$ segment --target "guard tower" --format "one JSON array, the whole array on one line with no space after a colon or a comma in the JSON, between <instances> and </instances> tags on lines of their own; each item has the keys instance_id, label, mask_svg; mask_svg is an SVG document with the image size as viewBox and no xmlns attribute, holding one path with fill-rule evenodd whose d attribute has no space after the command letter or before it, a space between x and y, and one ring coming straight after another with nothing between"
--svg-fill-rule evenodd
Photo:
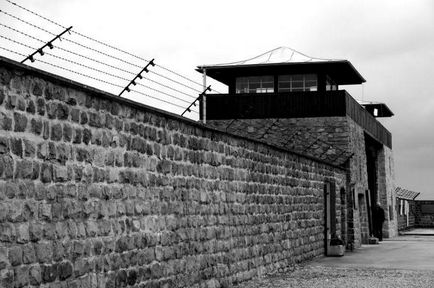
<instances>
[{"instance_id":1,"label":"guard tower","mask_svg":"<svg viewBox=\"0 0 434 288\"><path fill-rule=\"evenodd\" d=\"M228 86L228 94L206 94L200 104L200 119L208 125L218 129L268 143L275 146L313 157L326 162L344 167L348 170L349 178L347 185L341 188L345 202L345 209L341 211L342 223L348 223L341 229L346 231L347 243L356 247L367 242L372 233L372 217L371 208L378 201L387 213L383 234L387 237L394 237L397 232L397 227L395 206L393 162L391 133L376 119L380 117L390 117L394 115L385 103L371 103L359 104L347 91L338 89L340 85L360 85L366 81L350 62L346 60L323 59L311 57L289 48L280 47L250 59L232 63L198 66L197 71Z\"/></svg>"}]
</instances>

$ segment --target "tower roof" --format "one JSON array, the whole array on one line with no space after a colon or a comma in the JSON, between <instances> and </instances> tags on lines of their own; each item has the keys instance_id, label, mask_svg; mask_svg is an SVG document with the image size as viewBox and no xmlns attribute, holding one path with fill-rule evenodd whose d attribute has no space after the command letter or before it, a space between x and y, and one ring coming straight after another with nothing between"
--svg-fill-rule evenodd
<instances>
[{"instance_id":1,"label":"tower roof","mask_svg":"<svg viewBox=\"0 0 434 288\"><path fill-rule=\"evenodd\" d=\"M338 85L355 84L360 84L366 81L348 60L336 59L329 59L312 57L288 47L279 47L254 57L244 60L227 63L206 65L198 66L196 70L199 72L206 70L206 75L227 85L234 77L273 74L286 74L325 73L331 77Z\"/></svg>"}]
</instances>

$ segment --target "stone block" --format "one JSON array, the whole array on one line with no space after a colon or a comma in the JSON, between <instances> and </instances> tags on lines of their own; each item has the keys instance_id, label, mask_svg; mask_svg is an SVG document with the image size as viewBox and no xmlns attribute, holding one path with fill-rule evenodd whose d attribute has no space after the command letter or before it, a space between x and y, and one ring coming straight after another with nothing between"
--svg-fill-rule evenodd
<instances>
[{"instance_id":1,"label":"stone block","mask_svg":"<svg viewBox=\"0 0 434 288\"><path fill-rule=\"evenodd\" d=\"M34 81L32 87L31 91L33 95L38 97L42 96L43 90L43 84L45 84L38 81Z\"/></svg>"},{"instance_id":2,"label":"stone block","mask_svg":"<svg viewBox=\"0 0 434 288\"><path fill-rule=\"evenodd\" d=\"M10 265L9 259L8 256L8 248L4 247L0 247L0 270L2 270L6 268L6 267Z\"/></svg>"},{"instance_id":3,"label":"stone block","mask_svg":"<svg viewBox=\"0 0 434 288\"><path fill-rule=\"evenodd\" d=\"M42 98L38 98L36 101L36 105L37 113L42 116L46 115L45 114L46 108L45 104L45 100Z\"/></svg>"},{"instance_id":4,"label":"stone block","mask_svg":"<svg viewBox=\"0 0 434 288\"><path fill-rule=\"evenodd\" d=\"M10 264L13 266L22 265L23 253L21 246L13 246L9 248L8 256Z\"/></svg>"},{"instance_id":5,"label":"stone block","mask_svg":"<svg viewBox=\"0 0 434 288\"><path fill-rule=\"evenodd\" d=\"M4 171L0 171L0 172L4 172L4 178L9 179L13 177L14 165L13 158L9 155L0 155L0 165L2 166L2 170ZM2 173L0 173L0 178L2 175Z\"/></svg>"},{"instance_id":6,"label":"stone block","mask_svg":"<svg viewBox=\"0 0 434 288\"><path fill-rule=\"evenodd\" d=\"M2 89L1 91L0 89L0 105L2 105L5 98L5 94Z\"/></svg>"},{"instance_id":7,"label":"stone block","mask_svg":"<svg viewBox=\"0 0 434 288\"><path fill-rule=\"evenodd\" d=\"M59 166L57 165L53 167L54 176L53 178L55 182L64 182L68 180L67 166Z\"/></svg>"},{"instance_id":8,"label":"stone block","mask_svg":"<svg viewBox=\"0 0 434 288\"><path fill-rule=\"evenodd\" d=\"M159 161L156 168L159 173L167 174L171 172L171 162L163 159L164 160Z\"/></svg>"},{"instance_id":9,"label":"stone block","mask_svg":"<svg viewBox=\"0 0 434 288\"><path fill-rule=\"evenodd\" d=\"M36 262L36 254L34 250L33 244L27 244L22 246L23 256L23 263L26 264L31 264Z\"/></svg>"},{"instance_id":10,"label":"stone block","mask_svg":"<svg viewBox=\"0 0 434 288\"><path fill-rule=\"evenodd\" d=\"M21 267L17 267L14 269L15 283L15 287L23 287L28 285L29 283L29 267L27 266L19 266Z\"/></svg>"},{"instance_id":11,"label":"stone block","mask_svg":"<svg viewBox=\"0 0 434 288\"><path fill-rule=\"evenodd\" d=\"M40 263L48 263L52 261L53 255L52 244L49 242L39 242L34 244L35 251L37 259L39 262Z\"/></svg>"},{"instance_id":12,"label":"stone block","mask_svg":"<svg viewBox=\"0 0 434 288\"><path fill-rule=\"evenodd\" d=\"M30 113L31 114L35 114L36 110L36 108L35 104L33 100L28 100L27 105L26 112Z\"/></svg>"},{"instance_id":13,"label":"stone block","mask_svg":"<svg viewBox=\"0 0 434 288\"><path fill-rule=\"evenodd\" d=\"M77 277L83 276L85 274L89 272L89 262L85 259L77 259L74 263L74 276Z\"/></svg>"},{"instance_id":14,"label":"stone block","mask_svg":"<svg viewBox=\"0 0 434 288\"><path fill-rule=\"evenodd\" d=\"M0 128L3 130L8 131L12 130L12 118L10 117L6 114L2 112L0 112Z\"/></svg>"},{"instance_id":15,"label":"stone block","mask_svg":"<svg viewBox=\"0 0 434 288\"><path fill-rule=\"evenodd\" d=\"M29 235L30 239L32 242L36 242L42 239L43 233L43 226L41 223L35 222L31 222L29 225Z\"/></svg>"},{"instance_id":16,"label":"stone block","mask_svg":"<svg viewBox=\"0 0 434 288\"><path fill-rule=\"evenodd\" d=\"M41 265L42 271L42 280L45 282L51 282L55 281L58 275L58 264L44 264L46 265Z\"/></svg>"},{"instance_id":17,"label":"stone block","mask_svg":"<svg viewBox=\"0 0 434 288\"><path fill-rule=\"evenodd\" d=\"M1 271L0 272L0 287L5 288L11 288L15 287L14 284L14 272L13 270L5 269Z\"/></svg>"},{"instance_id":18,"label":"stone block","mask_svg":"<svg viewBox=\"0 0 434 288\"><path fill-rule=\"evenodd\" d=\"M22 139L20 138L12 138L11 141L11 150L13 153L14 154L20 157L24 156L23 155L23 150Z\"/></svg>"},{"instance_id":19,"label":"stone block","mask_svg":"<svg viewBox=\"0 0 434 288\"><path fill-rule=\"evenodd\" d=\"M29 282L31 285L38 286L41 284L42 280L42 274L41 267L38 265L31 265L29 271Z\"/></svg>"},{"instance_id":20,"label":"stone block","mask_svg":"<svg viewBox=\"0 0 434 288\"><path fill-rule=\"evenodd\" d=\"M48 118L51 119L51 120L56 118L57 107L57 103L49 101L47 101L45 106L46 108L45 107L47 114Z\"/></svg>"},{"instance_id":21,"label":"stone block","mask_svg":"<svg viewBox=\"0 0 434 288\"><path fill-rule=\"evenodd\" d=\"M24 151L25 151L24 155L31 158L35 157L36 151L36 147L35 143L30 140L26 139L23 140L24 146Z\"/></svg>"},{"instance_id":22,"label":"stone block","mask_svg":"<svg viewBox=\"0 0 434 288\"><path fill-rule=\"evenodd\" d=\"M62 125L59 123L53 123L55 124L51 124L51 140L54 141L59 141L61 140L63 135L62 132Z\"/></svg>"},{"instance_id":23,"label":"stone block","mask_svg":"<svg viewBox=\"0 0 434 288\"><path fill-rule=\"evenodd\" d=\"M49 164L48 164L44 162L41 166L41 172L40 178L43 183L48 183L52 181L53 175L53 165Z\"/></svg>"},{"instance_id":24,"label":"stone block","mask_svg":"<svg viewBox=\"0 0 434 288\"><path fill-rule=\"evenodd\" d=\"M24 160L20 161L16 161L15 179L31 179L33 174L33 168L32 161L27 160Z\"/></svg>"},{"instance_id":25,"label":"stone block","mask_svg":"<svg viewBox=\"0 0 434 288\"><path fill-rule=\"evenodd\" d=\"M48 121L43 121L43 128L42 135L45 140L48 140L50 135L50 122Z\"/></svg>"},{"instance_id":26,"label":"stone block","mask_svg":"<svg viewBox=\"0 0 434 288\"><path fill-rule=\"evenodd\" d=\"M83 131L82 140L84 144L88 145L90 142L92 138L92 132L88 129L84 129Z\"/></svg>"},{"instance_id":27,"label":"stone block","mask_svg":"<svg viewBox=\"0 0 434 288\"><path fill-rule=\"evenodd\" d=\"M70 109L67 105L58 103L60 104L57 105L56 114L57 119L61 120L65 120L68 119L69 115L69 111Z\"/></svg>"},{"instance_id":28,"label":"stone block","mask_svg":"<svg viewBox=\"0 0 434 288\"><path fill-rule=\"evenodd\" d=\"M80 113L80 124L84 125L88 123L88 116L86 112L82 111Z\"/></svg>"},{"instance_id":29,"label":"stone block","mask_svg":"<svg viewBox=\"0 0 434 288\"><path fill-rule=\"evenodd\" d=\"M82 140L82 136L83 130L80 128L74 128L72 138L73 143L76 144L80 144Z\"/></svg>"},{"instance_id":30,"label":"stone block","mask_svg":"<svg viewBox=\"0 0 434 288\"><path fill-rule=\"evenodd\" d=\"M67 261L65 262L59 263L58 268L58 270L59 280L63 281L69 278L73 275L73 265L71 264L72 263Z\"/></svg>"},{"instance_id":31,"label":"stone block","mask_svg":"<svg viewBox=\"0 0 434 288\"><path fill-rule=\"evenodd\" d=\"M71 115L71 120L76 123L79 123L80 117L80 110L76 108L72 108L70 113Z\"/></svg>"},{"instance_id":32,"label":"stone block","mask_svg":"<svg viewBox=\"0 0 434 288\"><path fill-rule=\"evenodd\" d=\"M73 131L73 127L72 129L71 125L65 123L64 125L63 123L63 138L65 142L70 142L72 139Z\"/></svg>"},{"instance_id":33,"label":"stone block","mask_svg":"<svg viewBox=\"0 0 434 288\"><path fill-rule=\"evenodd\" d=\"M26 243L30 240L29 231L29 224L27 223L21 223L16 226L17 239L17 243Z\"/></svg>"},{"instance_id":34,"label":"stone block","mask_svg":"<svg viewBox=\"0 0 434 288\"><path fill-rule=\"evenodd\" d=\"M10 149L9 151L9 139L5 137L0 137L0 154L5 154L9 153Z\"/></svg>"}]
</instances>

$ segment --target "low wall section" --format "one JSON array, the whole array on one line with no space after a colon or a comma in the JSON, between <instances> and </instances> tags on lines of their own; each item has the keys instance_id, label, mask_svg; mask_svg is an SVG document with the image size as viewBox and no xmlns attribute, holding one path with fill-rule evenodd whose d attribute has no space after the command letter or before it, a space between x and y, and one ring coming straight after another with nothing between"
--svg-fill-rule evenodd
<instances>
[{"instance_id":1,"label":"low wall section","mask_svg":"<svg viewBox=\"0 0 434 288\"><path fill-rule=\"evenodd\" d=\"M415 213L416 211L415 220L415 225L416 227L425 228L434 228L434 200L416 200L415 203Z\"/></svg>"}]
</instances>

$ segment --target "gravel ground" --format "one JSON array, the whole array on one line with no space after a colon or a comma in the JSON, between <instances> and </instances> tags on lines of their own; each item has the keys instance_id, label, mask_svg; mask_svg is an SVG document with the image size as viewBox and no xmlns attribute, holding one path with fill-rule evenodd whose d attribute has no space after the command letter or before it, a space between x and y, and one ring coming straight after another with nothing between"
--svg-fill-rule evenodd
<instances>
[{"instance_id":1,"label":"gravel ground","mask_svg":"<svg viewBox=\"0 0 434 288\"><path fill-rule=\"evenodd\" d=\"M324 288L339 287L349 287L353 288L364 287L395 287L430 287L434 287L434 271L426 271L405 270L387 269L359 268L329 267L321 265L317 266L313 265L296 268L293 272L282 273L265 277L265 278L248 281L236 286L238 288L285 288L292 287L303 288L326 287Z\"/></svg>"}]
</instances>

